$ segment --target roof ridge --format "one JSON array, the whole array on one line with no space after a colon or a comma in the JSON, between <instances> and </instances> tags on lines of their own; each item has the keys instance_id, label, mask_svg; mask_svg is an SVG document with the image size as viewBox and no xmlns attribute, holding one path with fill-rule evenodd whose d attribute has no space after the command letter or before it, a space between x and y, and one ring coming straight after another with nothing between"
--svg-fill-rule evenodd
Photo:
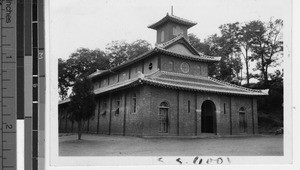
<instances>
[{"instance_id":1,"label":"roof ridge","mask_svg":"<svg viewBox=\"0 0 300 170\"><path fill-rule=\"evenodd\" d=\"M168 16L174 18L174 19L183 20L181 21L189 22L193 24L197 24L198 23L187 19L176 16L172 14L170 15L167 14Z\"/></svg>"},{"instance_id":2,"label":"roof ridge","mask_svg":"<svg viewBox=\"0 0 300 170\"><path fill-rule=\"evenodd\" d=\"M163 17L163 18L156 22L147 26L148 28L155 29L156 27L169 19L174 21L189 26L187 27L191 27L197 24L196 22L186 19L173 15L169 15L167 12L167 15Z\"/></svg>"},{"instance_id":3,"label":"roof ridge","mask_svg":"<svg viewBox=\"0 0 300 170\"><path fill-rule=\"evenodd\" d=\"M261 90L253 89L240 86L226 82L216 79L217 78L207 77L213 81L217 82L218 83L230 86L237 88L239 88L247 91L259 93L263 93Z\"/></svg>"}]
</instances>

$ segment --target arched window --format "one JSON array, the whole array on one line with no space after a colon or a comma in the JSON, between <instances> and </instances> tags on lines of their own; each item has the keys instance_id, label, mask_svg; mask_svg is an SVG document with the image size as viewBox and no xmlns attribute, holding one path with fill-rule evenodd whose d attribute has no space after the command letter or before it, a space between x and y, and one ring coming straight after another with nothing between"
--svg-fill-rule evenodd
<instances>
[{"instance_id":1,"label":"arched window","mask_svg":"<svg viewBox=\"0 0 300 170\"><path fill-rule=\"evenodd\" d=\"M239 110L239 112L244 112L245 114L245 110L246 111L244 107L241 107Z\"/></svg>"},{"instance_id":2,"label":"arched window","mask_svg":"<svg viewBox=\"0 0 300 170\"><path fill-rule=\"evenodd\" d=\"M169 104L165 101L161 103L160 106L162 108L168 108L169 106Z\"/></svg>"},{"instance_id":3,"label":"arched window","mask_svg":"<svg viewBox=\"0 0 300 170\"><path fill-rule=\"evenodd\" d=\"M168 66L169 70L170 71L174 71L174 62L173 61L169 61L169 68Z\"/></svg>"},{"instance_id":4,"label":"arched window","mask_svg":"<svg viewBox=\"0 0 300 170\"><path fill-rule=\"evenodd\" d=\"M246 109L243 107L242 106L239 110L239 123L240 133L246 133L247 126L246 115Z\"/></svg>"},{"instance_id":5,"label":"arched window","mask_svg":"<svg viewBox=\"0 0 300 170\"><path fill-rule=\"evenodd\" d=\"M150 62L148 67L150 71L151 69L152 71L153 66L152 62L151 64Z\"/></svg>"},{"instance_id":6,"label":"arched window","mask_svg":"<svg viewBox=\"0 0 300 170\"><path fill-rule=\"evenodd\" d=\"M196 71L197 69L196 73L197 75L201 75L201 66L199 65L197 65L197 67Z\"/></svg>"}]
</instances>

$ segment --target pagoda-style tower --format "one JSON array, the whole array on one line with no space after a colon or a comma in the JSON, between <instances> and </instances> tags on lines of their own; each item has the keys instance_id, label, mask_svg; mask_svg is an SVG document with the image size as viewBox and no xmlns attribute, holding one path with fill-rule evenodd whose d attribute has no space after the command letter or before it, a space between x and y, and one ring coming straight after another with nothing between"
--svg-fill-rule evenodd
<instances>
[{"instance_id":1,"label":"pagoda-style tower","mask_svg":"<svg viewBox=\"0 0 300 170\"><path fill-rule=\"evenodd\" d=\"M156 30L157 30L157 39L156 43L159 44L169 41L181 34L187 39L188 39L188 32L187 30L191 27L197 24L197 23L172 15L169 15L167 12L167 15L163 18L157 22L148 26L148 28L150 28Z\"/></svg>"}]
</instances>

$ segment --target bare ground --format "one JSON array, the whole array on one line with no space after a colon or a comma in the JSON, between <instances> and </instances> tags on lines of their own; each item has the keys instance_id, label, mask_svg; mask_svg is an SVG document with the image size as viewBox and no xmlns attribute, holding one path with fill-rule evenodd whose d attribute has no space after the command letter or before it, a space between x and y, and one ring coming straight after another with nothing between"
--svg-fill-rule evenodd
<instances>
[{"instance_id":1,"label":"bare ground","mask_svg":"<svg viewBox=\"0 0 300 170\"><path fill-rule=\"evenodd\" d=\"M60 156L192 156L196 155L201 156L283 156L283 135L247 136L212 138L146 138L127 136L112 136L102 135L82 134L82 140L77 140L77 134L64 134L59 137L59 150Z\"/></svg>"}]
</instances>

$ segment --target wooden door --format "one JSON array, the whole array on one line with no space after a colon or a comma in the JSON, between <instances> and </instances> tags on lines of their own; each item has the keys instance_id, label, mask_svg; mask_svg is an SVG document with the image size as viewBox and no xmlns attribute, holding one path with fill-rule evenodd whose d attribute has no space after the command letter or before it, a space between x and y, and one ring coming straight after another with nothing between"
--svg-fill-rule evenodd
<instances>
[{"instance_id":1,"label":"wooden door","mask_svg":"<svg viewBox=\"0 0 300 170\"><path fill-rule=\"evenodd\" d=\"M240 133L246 133L246 126L247 128L246 123L246 119L245 112L239 112L239 123Z\"/></svg>"},{"instance_id":2,"label":"wooden door","mask_svg":"<svg viewBox=\"0 0 300 170\"><path fill-rule=\"evenodd\" d=\"M158 114L159 118L159 132L163 133L167 133L168 131L168 108L160 108L159 115Z\"/></svg>"}]
</instances>

